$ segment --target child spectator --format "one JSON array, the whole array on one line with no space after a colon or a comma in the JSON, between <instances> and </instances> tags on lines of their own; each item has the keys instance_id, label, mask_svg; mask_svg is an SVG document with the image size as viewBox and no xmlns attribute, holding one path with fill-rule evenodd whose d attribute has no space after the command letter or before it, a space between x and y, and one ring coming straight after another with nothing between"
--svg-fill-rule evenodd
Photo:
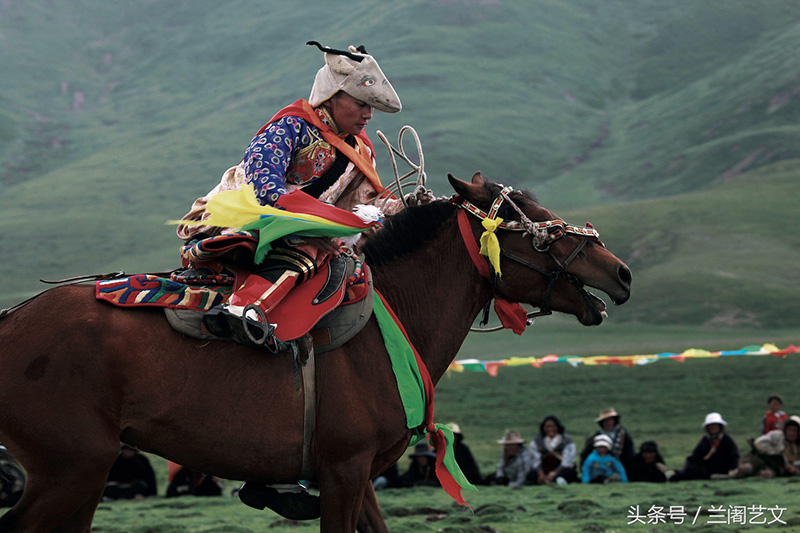
<instances>
[{"instance_id":1,"label":"child spectator","mask_svg":"<svg viewBox=\"0 0 800 533\"><path fill-rule=\"evenodd\" d=\"M781 429L782 422L788 419L788 415L782 410L783 400L779 394L774 394L768 398L768 407L769 407L761 421L761 433L762 435L776 429Z\"/></svg>"},{"instance_id":2,"label":"child spectator","mask_svg":"<svg viewBox=\"0 0 800 533\"><path fill-rule=\"evenodd\" d=\"M631 435L620 423L621 416L616 411L613 407L602 409L600 415L595 421L599 425L600 429L594 433L586 440L580 456L581 464L585 463L589 455L594 450L594 438L599 435L606 435L611 439L612 443L609 452L616 458L626 467L635 454L635 448L633 439Z\"/></svg>"},{"instance_id":3,"label":"child spectator","mask_svg":"<svg viewBox=\"0 0 800 533\"><path fill-rule=\"evenodd\" d=\"M583 465L582 470L582 483L606 483L618 481L623 482L628 482L625 469L620 461L609 453L612 445L612 439L606 435L599 435L594 438L594 449Z\"/></svg>"}]
</instances>

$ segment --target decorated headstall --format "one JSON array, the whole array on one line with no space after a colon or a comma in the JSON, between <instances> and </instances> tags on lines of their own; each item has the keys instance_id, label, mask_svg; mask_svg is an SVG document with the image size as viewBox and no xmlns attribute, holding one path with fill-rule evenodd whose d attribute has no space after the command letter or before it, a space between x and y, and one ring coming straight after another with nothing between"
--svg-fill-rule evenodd
<instances>
[{"instance_id":1,"label":"decorated headstall","mask_svg":"<svg viewBox=\"0 0 800 533\"><path fill-rule=\"evenodd\" d=\"M472 259L482 276L490 280L496 300L504 300L497 291L497 277L501 276L500 262L501 258L507 258L549 277L549 283L539 312L527 313L527 324L532 324L532 318L550 314L549 301L557 279L563 274L578 290L584 286L577 278L566 271L567 266L574 260L591 239L604 247L597 231L588 223L583 227L569 224L560 219L533 222L509 196L514 188L502 185L501 191L487 212L458 195L452 197L451 202L481 220L484 231L480 238L480 249L479 254L487 257L493 269L490 273L485 262L477 261L476 254L471 252ZM557 265L550 269L545 269L521 257L501 249L499 241L495 233L499 229L518 232L523 232L523 236L531 235L533 248L538 252L547 254ZM572 234L583 237L566 259L560 260L550 251L551 245L568 234ZM520 220L505 221L497 215L505 201L518 213ZM461 230L466 246L471 249L466 232L467 226L462 226ZM475 331L492 331L499 328L485 329L471 329ZM488 307L481 325L486 324ZM507 321L501 317L505 327Z\"/></svg>"},{"instance_id":2,"label":"decorated headstall","mask_svg":"<svg viewBox=\"0 0 800 533\"><path fill-rule=\"evenodd\" d=\"M488 212L476 206L470 202L458 196L454 197L453 202L464 210L480 219L486 231L481 237L482 248L481 253L488 256L496 272L500 273L499 265L491 261L491 256L484 252L491 252L483 247L485 241L488 247L495 247L490 243L495 243L499 251L499 244L494 233L497 229L520 232L524 235L531 235L534 249L540 252L547 253L552 244L567 234L572 234L593 239L600 245L605 246L599 238L599 234L588 221L583 227L567 223L560 219L555 219L537 222L532 222L508 195L514 188L505 185L501 190L498 196L492 204ZM497 216L501 206L505 201L520 215L520 220L505 221Z\"/></svg>"}]
</instances>

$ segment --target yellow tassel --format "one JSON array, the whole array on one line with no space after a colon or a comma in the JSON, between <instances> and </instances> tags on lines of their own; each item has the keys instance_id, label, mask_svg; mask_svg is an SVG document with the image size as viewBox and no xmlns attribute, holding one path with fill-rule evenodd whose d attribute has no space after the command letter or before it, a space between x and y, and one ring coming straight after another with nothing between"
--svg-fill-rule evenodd
<instances>
[{"instance_id":1,"label":"yellow tassel","mask_svg":"<svg viewBox=\"0 0 800 533\"><path fill-rule=\"evenodd\" d=\"M480 240L481 247L479 252L483 255L488 257L491 265L498 276L501 276L500 263L500 248L499 241L495 233L496 230L503 221L502 217L494 219L484 218L481 223L486 231L481 235Z\"/></svg>"}]
</instances>

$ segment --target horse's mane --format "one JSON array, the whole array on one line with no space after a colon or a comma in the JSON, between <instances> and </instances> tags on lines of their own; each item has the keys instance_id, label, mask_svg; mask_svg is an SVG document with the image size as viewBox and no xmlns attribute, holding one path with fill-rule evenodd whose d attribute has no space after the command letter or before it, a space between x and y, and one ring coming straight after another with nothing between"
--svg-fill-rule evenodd
<instances>
[{"instance_id":1,"label":"horse's mane","mask_svg":"<svg viewBox=\"0 0 800 533\"><path fill-rule=\"evenodd\" d=\"M383 227L367 239L362 248L369 266L379 266L417 249L423 244L434 236L443 223L454 215L458 207L446 200L437 200L427 204L416 206L411 206L394 215L387 217Z\"/></svg>"},{"instance_id":2,"label":"horse's mane","mask_svg":"<svg viewBox=\"0 0 800 533\"><path fill-rule=\"evenodd\" d=\"M383 227L366 241L362 249L370 266L379 266L415 250L434 236L443 223L454 215L458 207L446 199L442 199L423 205L409 207L387 218ZM518 219L518 215L509 204L504 203L497 214L505 220ZM486 181L483 186L494 200L499 194L502 186ZM516 190L509 194L513 197L521 197L538 203L534 194L526 190Z\"/></svg>"}]
</instances>

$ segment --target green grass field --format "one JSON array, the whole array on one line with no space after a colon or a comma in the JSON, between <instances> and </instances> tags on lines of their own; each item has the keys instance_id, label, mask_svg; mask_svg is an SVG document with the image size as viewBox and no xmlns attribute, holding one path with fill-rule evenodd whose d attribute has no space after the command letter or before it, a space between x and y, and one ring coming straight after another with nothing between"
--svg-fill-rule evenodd
<instances>
[{"instance_id":1,"label":"green grass field","mask_svg":"<svg viewBox=\"0 0 800 533\"><path fill-rule=\"evenodd\" d=\"M458 422L484 476L495 470L501 447L496 442L509 427L519 429L526 440L532 438L543 416L552 413L560 417L568 431L579 443L597 427L593 421L604 406L614 406L637 443L655 438L670 468L679 468L700 437L702 421L709 411L720 411L741 448L746 447L745 438L757 436L769 393L782 393L788 413L800 412L800 393L795 383L800 371L800 355L782 357L760 356L664 361L633 368L618 366L573 367L563 364L502 368L496 378L480 372L448 373L436 388L436 421ZM458 507L440 488L394 489L377 493L391 531L514 532L549 531L672 531L704 525L718 531L760 531L765 525L718 522L738 519L735 509L757 506L783 510L782 519L787 525L774 523L769 530L800 531L800 479L746 479L658 485L636 484L605 486L526 487L517 491L502 487L479 487L479 491L464 493L473 510ZM170 499L158 497L141 502L102 503L95 520L96 531L156 533L200 531L275 531L316 530L318 522L289 523L272 513L247 509L235 497ZM694 347L725 349L744 346L752 337L721 333L681 331L682 339L674 332L659 342L658 331L650 329L651 353ZM539 337L558 354L571 345L564 336L582 333L580 326L557 322L537 334L531 329L529 343L517 339L516 345L537 346ZM629 524L632 506L637 506L645 517L652 506L685 508L687 524ZM603 342L609 353L632 354L627 349L644 336L644 331L634 332L626 341L624 329L616 328L620 343ZM488 352L493 334L483 334L476 342L471 335L462 351ZM574 354L590 355L598 344L586 344L578 334L571 342ZM163 494L166 487L166 461L153 457ZM776 332L764 332L759 342L771 342ZM400 470L405 472L409 459L400 459ZM711 506L733 514L710 513ZM706 339L720 344L693 344ZM688 525L700 509L696 525ZM777 343L781 348L796 341ZM237 486L230 480L227 489ZM594 329L599 334L605 325Z\"/></svg>"},{"instance_id":2,"label":"green grass field","mask_svg":"<svg viewBox=\"0 0 800 533\"><path fill-rule=\"evenodd\" d=\"M520 491L503 487L483 487L469 499L472 509L457 506L441 489L427 487L415 489L390 489L378 495L389 529L394 532L490 533L668 531L767 531L800 532L800 479L757 480L746 479L737 481L691 482L668 484L571 485L563 487L523 487ZM318 521L290 522L268 511L260 512L244 506L236 499L227 497L210 499L187 497L174 501L155 498L140 502L115 502L101 505L96 516L94 531L109 533L179 533L198 532L243 533L269 531L282 533L318 530ZM772 509L759 518L751 511L757 506ZM665 515L660 521L653 507L661 507ZM637 505L642 522L635 521ZM685 513L683 525L679 522L681 511ZM712 507L722 512L711 512Z\"/></svg>"}]
</instances>

